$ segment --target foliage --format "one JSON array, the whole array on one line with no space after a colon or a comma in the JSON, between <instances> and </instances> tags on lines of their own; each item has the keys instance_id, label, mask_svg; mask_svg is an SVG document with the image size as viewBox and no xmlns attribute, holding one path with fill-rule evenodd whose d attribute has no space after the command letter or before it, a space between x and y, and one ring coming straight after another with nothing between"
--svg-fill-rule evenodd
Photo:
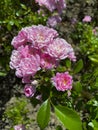
<instances>
[{"instance_id":1,"label":"foliage","mask_svg":"<svg viewBox=\"0 0 98 130\"><path fill-rule=\"evenodd\" d=\"M12 127L18 124L24 124L25 126L29 124L31 122L27 115L29 111L27 108L27 104L28 104L27 100L26 100L23 98L18 99L20 98L16 98L16 101L14 98L15 102L13 104L9 104L11 105L7 107L5 111L3 116L3 120L6 119L7 120L8 119L11 124L10 125L11 128L10 129L14 128Z\"/></svg>"},{"instance_id":2,"label":"foliage","mask_svg":"<svg viewBox=\"0 0 98 130\"><path fill-rule=\"evenodd\" d=\"M89 23L84 23L80 22L75 25L75 30L74 35L71 35L75 43L76 41L76 45L78 49L78 56L82 58L82 61L84 65L82 69L82 72L79 74L78 81L74 82L74 87L75 91L73 94L74 101L76 97L79 96L77 101L76 106L77 109L82 111L83 124L83 128L84 130L88 129L96 129L96 125L94 125L93 120L98 123L97 121L98 117L96 117L98 113L98 100L97 95L98 86L97 82L98 76L98 64L97 60L98 50L98 36L94 34L93 30L94 30L93 24ZM98 130L98 127L97 128Z\"/></svg>"},{"instance_id":3,"label":"foliage","mask_svg":"<svg viewBox=\"0 0 98 130\"><path fill-rule=\"evenodd\" d=\"M82 130L82 124L80 118L75 111L63 106L55 106L52 104L55 111L56 115L60 121L64 124L65 128L66 128L70 130L77 129ZM49 115L50 111L50 103L52 103L48 100L44 102L40 108L38 114L38 119L37 117L38 121L37 119L39 125L42 130L47 126L49 120L50 114ZM44 116L43 117L43 121L42 119L42 115L46 115Z\"/></svg>"},{"instance_id":4,"label":"foliage","mask_svg":"<svg viewBox=\"0 0 98 130\"><path fill-rule=\"evenodd\" d=\"M88 23L84 23L78 22L80 23L77 23L76 27L75 25L76 31L75 29L76 34L72 36L75 41L79 42L79 44L77 46L80 48L81 54L86 56L92 61L96 63L97 62L98 52L98 39L97 35L94 34L94 29L93 25L87 24Z\"/></svg>"}]
</instances>

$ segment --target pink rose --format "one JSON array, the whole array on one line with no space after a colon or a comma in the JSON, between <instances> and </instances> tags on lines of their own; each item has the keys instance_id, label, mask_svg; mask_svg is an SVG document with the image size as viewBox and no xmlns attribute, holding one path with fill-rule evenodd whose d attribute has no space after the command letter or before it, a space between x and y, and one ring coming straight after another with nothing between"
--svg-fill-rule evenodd
<instances>
[{"instance_id":1,"label":"pink rose","mask_svg":"<svg viewBox=\"0 0 98 130\"><path fill-rule=\"evenodd\" d=\"M25 58L22 59L18 67L17 69L16 67L16 76L19 77L33 76L34 76L37 71L40 70L40 63L38 59L34 56L32 54L32 56Z\"/></svg>"},{"instance_id":2,"label":"pink rose","mask_svg":"<svg viewBox=\"0 0 98 130\"><path fill-rule=\"evenodd\" d=\"M58 23L60 23L62 19L61 18L59 15L54 15L56 16L49 17L47 23L47 25L51 27L55 27Z\"/></svg>"},{"instance_id":3,"label":"pink rose","mask_svg":"<svg viewBox=\"0 0 98 130\"><path fill-rule=\"evenodd\" d=\"M58 35L57 31L51 28L45 27L47 26L39 25L35 27L32 29L32 38L33 42L32 40L32 46L35 48L40 49L44 47L45 47L50 44L50 43L54 38L58 36Z\"/></svg>"},{"instance_id":4,"label":"pink rose","mask_svg":"<svg viewBox=\"0 0 98 130\"><path fill-rule=\"evenodd\" d=\"M26 130L25 126L21 124L20 125L16 125L14 126L14 130Z\"/></svg>"},{"instance_id":5,"label":"pink rose","mask_svg":"<svg viewBox=\"0 0 98 130\"><path fill-rule=\"evenodd\" d=\"M53 84L56 88L58 91L62 91L71 90L72 89L72 85L73 79L72 81L72 76L68 74L70 73L66 72L64 73L56 73L56 76L55 76L51 79Z\"/></svg>"},{"instance_id":6,"label":"pink rose","mask_svg":"<svg viewBox=\"0 0 98 130\"><path fill-rule=\"evenodd\" d=\"M83 19L82 21L85 22L91 22L91 16L86 15Z\"/></svg>"},{"instance_id":7,"label":"pink rose","mask_svg":"<svg viewBox=\"0 0 98 130\"><path fill-rule=\"evenodd\" d=\"M26 97L30 97L34 96L34 95L36 91L35 87L30 85L31 84L26 84L24 88L24 95L25 93Z\"/></svg>"},{"instance_id":8,"label":"pink rose","mask_svg":"<svg viewBox=\"0 0 98 130\"><path fill-rule=\"evenodd\" d=\"M67 43L64 39L60 38L55 38L57 39L54 39L52 43L48 45L50 46L47 47L47 53L52 57L56 58L57 60L61 60L67 58L69 54L72 50L72 49L71 45Z\"/></svg>"},{"instance_id":9,"label":"pink rose","mask_svg":"<svg viewBox=\"0 0 98 130\"><path fill-rule=\"evenodd\" d=\"M37 61L39 60L40 63L40 60L39 51L35 50L35 49L30 47L30 45L23 46L23 45L19 47L18 48L17 50L13 50L12 53L10 60L11 60L10 63L10 67L11 69L15 69L18 68L21 61L22 60L25 58L28 58L32 56L32 55L36 57L37 57L38 60ZM35 63L36 63L36 62L35 61Z\"/></svg>"}]
</instances>

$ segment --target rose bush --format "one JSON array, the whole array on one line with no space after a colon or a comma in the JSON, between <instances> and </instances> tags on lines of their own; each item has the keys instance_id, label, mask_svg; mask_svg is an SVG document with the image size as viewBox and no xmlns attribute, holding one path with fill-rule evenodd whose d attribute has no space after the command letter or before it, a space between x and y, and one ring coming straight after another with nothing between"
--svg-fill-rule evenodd
<instances>
[{"instance_id":1,"label":"rose bush","mask_svg":"<svg viewBox=\"0 0 98 130\"><path fill-rule=\"evenodd\" d=\"M42 25L37 25L39 26L32 25L34 26L23 28L18 34L18 35L13 38L11 43L14 48L10 60L10 65L11 69L15 69L17 73L15 73L17 77L22 78L22 83L26 84L24 88L24 94L28 97L34 97L37 99L39 99L35 97L38 97L37 93L39 93L43 96L41 100L46 100L42 106L46 108L43 109L49 109L48 113L47 118L43 116L43 121L46 120L46 124L43 124L40 120L41 113L47 114L47 113L48 112L40 110L42 109L41 107L38 113L38 123L40 127L42 129L46 127L48 123L50 112L50 100L54 97L50 94L55 95L56 91L63 91L61 92L70 91L72 88L72 82L73 84L72 76L66 71L63 72L65 73L60 73L55 69L59 68L61 59L63 63L68 58L70 62L72 61L76 61L76 57L74 53L74 51L71 45L65 40L61 38L59 38L59 35L56 30L53 29ZM46 76L48 71L49 71L50 75L48 78L47 76L48 80L47 85L44 81L44 76ZM33 83L36 79L36 82L38 78L39 79L37 84L35 86ZM76 127L78 127L81 129L81 123L79 119L80 124ZM42 81L45 88L44 89L41 85ZM46 92L43 90L47 88L48 86L48 92L46 89ZM48 95L44 97L45 93L46 94ZM44 72L46 74L41 74ZM56 76L53 75L56 73ZM65 67L65 71L66 69L66 65Z\"/></svg>"},{"instance_id":2,"label":"rose bush","mask_svg":"<svg viewBox=\"0 0 98 130\"><path fill-rule=\"evenodd\" d=\"M16 82L12 84L14 90L18 89L16 96L22 95L20 97L26 96L32 103L35 107L35 102L41 105L39 110L37 114L37 122L40 128L40 129L44 129L48 124L50 117L50 113L54 112L58 119L63 123L63 127L67 128L69 130L94 130L98 129L98 76L98 31L97 26L98 28L97 20L98 22L97 11L97 6L98 2L96 0L92 1L86 1L88 0L80 1L75 1L69 0L65 2L64 0L46 0L48 1L42 0L29 1L17 1L5 0L1 2L0 7L4 7L1 12L0 29L1 34L0 55L1 53L0 62L0 76L5 76L5 72L9 71L9 60L10 58L10 67L18 78L16 80L22 79L21 87L21 91L15 86ZM8 119L12 126L17 126L13 129L22 129L22 125L26 130L28 122L30 123L26 117L27 112L22 104L25 101L20 101L18 105L17 104L13 107L8 110L5 110L6 116L7 114L6 120ZM11 38L12 39L11 46L10 44ZM13 92L10 94L15 96ZM55 128L59 130L59 127ZM0 85L2 86L2 81ZM3 94L1 91L1 95ZM9 59L10 54L11 56Z\"/></svg>"}]
</instances>

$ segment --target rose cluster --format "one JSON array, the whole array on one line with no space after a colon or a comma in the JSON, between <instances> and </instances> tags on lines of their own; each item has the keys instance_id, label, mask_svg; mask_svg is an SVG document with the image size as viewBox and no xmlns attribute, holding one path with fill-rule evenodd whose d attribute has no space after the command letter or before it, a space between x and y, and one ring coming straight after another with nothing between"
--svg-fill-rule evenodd
<instances>
[{"instance_id":1,"label":"rose cluster","mask_svg":"<svg viewBox=\"0 0 98 130\"><path fill-rule=\"evenodd\" d=\"M48 10L52 12L56 9L60 15L65 7L66 7L65 0L34 0L41 6L45 6Z\"/></svg>"},{"instance_id":2,"label":"rose cluster","mask_svg":"<svg viewBox=\"0 0 98 130\"><path fill-rule=\"evenodd\" d=\"M33 25L33 26L24 28L19 32L17 36L14 37L11 43L13 45L14 49L12 52L11 58L10 61L10 68L16 70L16 73L15 73L17 77L22 78L22 83L26 83L25 91L29 97L29 93L32 97L33 96L32 91L34 94L35 90L36 89L29 89L31 88L31 83L33 82L33 78L36 73L41 69L51 69L56 67L59 65L59 61L64 59L68 58L73 61L77 60L76 59L72 46L65 41L64 39L58 37L58 35L57 31L51 28L45 27L47 26L39 25L38 26ZM58 89L56 86L57 90L59 90L61 89ZM67 79L66 77L65 79ZM28 87L29 85L30 87ZM60 90L62 91L62 89ZM66 88L65 90L67 90ZM68 73L67 74L68 76ZM65 81L64 82L65 84Z\"/></svg>"}]
</instances>

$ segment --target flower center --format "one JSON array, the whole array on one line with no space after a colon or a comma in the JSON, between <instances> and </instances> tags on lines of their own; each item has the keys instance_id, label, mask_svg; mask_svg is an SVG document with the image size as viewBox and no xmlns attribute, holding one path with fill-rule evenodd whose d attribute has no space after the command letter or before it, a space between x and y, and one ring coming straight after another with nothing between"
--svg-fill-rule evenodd
<instances>
[{"instance_id":1,"label":"flower center","mask_svg":"<svg viewBox=\"0 0 98 130\"><path fill-rule=\"evenodd\" d=\"M44 41L44 37L40 32L38 35L38 41Z\"/></svg>"},{"instance_id":2,"label":"flower center","mask_svg":"<svg viewBox=\"0 0 98 130\"><path fill-rule=\"evenodd\" d=\"M26 91L29 95L30 92L31 91L27 89Z\"/></svg>"},{"instance_id":3,"label":"flower center","mask_svg":"<svg viewBox=\"0 0 98 130\"><path fill-rule=\"evenodd\" d=\"M67 82L64 78L63 83L65 86Z\"/></svg>"}]
</instances>

